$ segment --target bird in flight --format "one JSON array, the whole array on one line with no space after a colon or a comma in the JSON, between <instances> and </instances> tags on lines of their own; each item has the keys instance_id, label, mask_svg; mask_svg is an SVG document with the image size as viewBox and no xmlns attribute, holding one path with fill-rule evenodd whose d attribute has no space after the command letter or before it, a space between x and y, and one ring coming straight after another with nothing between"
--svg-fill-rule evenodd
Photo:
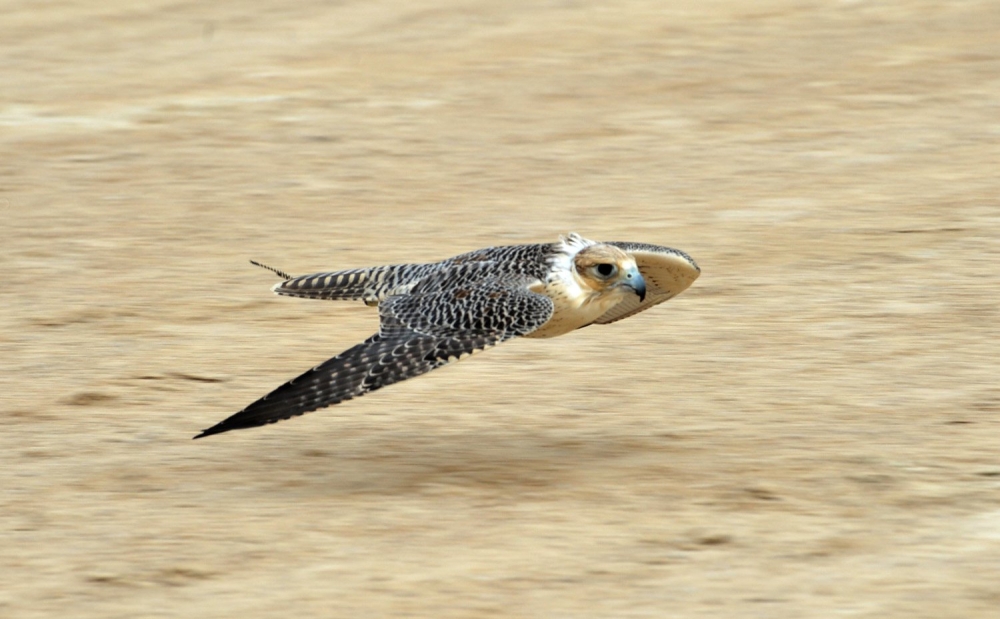
<instances>
[{"instance_id":1,"label":"bird in flight","mask_svg":"<svg viewBox=\"0 0 1000 619\"><path fill-rule=\"evenodd\" d=\"M254 261L285 279L271 289L279 295L330 300L359 300L378 308L380 323L378 333L288 382L193 438L273 423L355 398L380 388L414 377L516 337L550 338L590 325L612 323L668 300L687 289L701 273L699 267L685 252L665 247L633 242L596 242L571 233L553 243L504 246L477 250L434 263L391 265L293 276Z\"/></svg>"}]
</instances>

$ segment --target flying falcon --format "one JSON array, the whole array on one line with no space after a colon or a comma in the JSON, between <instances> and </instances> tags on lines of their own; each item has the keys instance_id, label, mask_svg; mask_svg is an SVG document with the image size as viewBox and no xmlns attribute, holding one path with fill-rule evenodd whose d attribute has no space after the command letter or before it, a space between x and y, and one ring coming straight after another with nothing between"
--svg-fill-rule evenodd
<instances>
[{"instance_id":1,"label":"flying falcon","mask_svg":"<svg viewBox=\"0 0 1000 619\"><path fill-rule=\"evenodd\" d=\"M265 265L285 280L271 288L277 295L336 300L360 300L379 309L379 332L294 379L195 437L199 438L231 430L266 425L358 397L385 386L414 377L516 337L552 338L592 324L606 324L628 317L674 297L689 287L701 272L690 256L676 249L632 242L595 242L572 233L553 243L490 247L434 263L394 265L319 273L294 277Z\"/></svg>"}]
</instances>

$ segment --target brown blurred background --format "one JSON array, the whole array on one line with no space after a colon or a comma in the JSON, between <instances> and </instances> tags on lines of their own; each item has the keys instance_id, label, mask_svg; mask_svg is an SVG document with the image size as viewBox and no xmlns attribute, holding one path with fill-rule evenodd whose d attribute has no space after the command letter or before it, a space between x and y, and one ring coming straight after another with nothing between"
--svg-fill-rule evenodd
<instances>
[{"instance_id":1,"label":"brown blurred background","mask_svg":"<svg viewBox=\"0 0 1000 619\"><path fill-rule=\"evenodd\" d=\"M1000 8L995 1L524 2L430 1L187 3L5 2L0 7L0 265L1 269L0 614L5 617L564 617L993 618L1000 610L1000 389L997 383L1000 219ZM680 247L700 261L703 277L678 300L626 321L549 341L519 341L368 397L281 424L194 442L189 438L282 382L372 333L378 321L367 307L273 297L273 276L248 264L251 257L295 273L445 257L488 245L548 241L571 230L596 239L641 241Z\"/></svg>"}]
</instances>

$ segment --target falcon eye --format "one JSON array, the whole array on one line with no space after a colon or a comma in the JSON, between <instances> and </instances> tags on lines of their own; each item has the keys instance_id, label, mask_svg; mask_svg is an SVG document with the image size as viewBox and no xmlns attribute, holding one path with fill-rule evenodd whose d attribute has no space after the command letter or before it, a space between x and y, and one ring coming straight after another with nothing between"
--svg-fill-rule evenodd
<instances>
[{"instance_id":1,"label":"falcon eye","mask_svg":"<svg viewBox=\"0 0 1000 619\"><path fill-rule=\"evenodd\" d=\"M596 266L595 269L598 275L605 278L611 277L617 273L617 268L615 265L608 263L601 263Z\"/></svg>"}]
</instances>

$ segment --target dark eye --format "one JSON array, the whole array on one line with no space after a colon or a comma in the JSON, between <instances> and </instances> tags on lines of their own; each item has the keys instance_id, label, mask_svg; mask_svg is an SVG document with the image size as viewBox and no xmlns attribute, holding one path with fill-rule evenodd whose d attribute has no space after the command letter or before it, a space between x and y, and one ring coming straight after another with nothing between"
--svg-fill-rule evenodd
<instances>
[{"instance_id":1,"label":"dark eye","mask_svg":"<svg viewBox=\"0 0 1000 619\"><path fill-rule=\"evenodd\" d=\"M614 265L609 263L601 263L596 266L596 270L599 275L603 277L609 277L615 274L618 268Z\"/></svg>"}]
</instances>

